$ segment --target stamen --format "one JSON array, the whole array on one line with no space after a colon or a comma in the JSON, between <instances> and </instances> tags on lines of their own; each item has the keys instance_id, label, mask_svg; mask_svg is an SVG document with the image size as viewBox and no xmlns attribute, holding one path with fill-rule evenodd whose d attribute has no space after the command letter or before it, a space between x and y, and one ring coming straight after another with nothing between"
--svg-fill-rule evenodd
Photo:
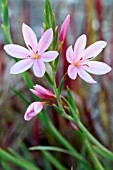
<instances>
[{"instance_id":1,"label":"stamen","mask_svg":"<svg viewBox=\"0 0 113 170\"><path fill-rule=\"evenodd\" d=\"M89 65L87 64L85 64L83 65L89 67Z\"/></svg>"},{"instance_id":2,"label":"stamen","mask_svg":"<svg viewBox=\"0 0 113 170\"><path fill-rule=\"evenodd\" d=\"M74 62L74 65L77 67L79 64L79 62Z\"/></svg>"},{"instance_id":3,"label":"stamen","mask_svg":"<svg viewBox=\"0 0 113 170\"><path fill-rule=\"evenodd\" d=\"M90 58L87 59L90 60L94 58L95 57L92 57Z\"/></svg>"},{"instance_id":4,"label":"stamen","mask_svg":"<svg viewBox=\"0 0 113 170\"><path fill-rule=\"evenodd\" d=\"M38 59L40 56L37 54L35 54L34 57L34 59Z\"/></svg>"},{"instance_id":5,"label":"stamen","mask_svg":"<svg viewBox=\"0 0 113 170\"><path fill-rule=\"evenodd\" d=\"M31 50L32 50L32 47L29 45L28 45Z\"/></svg>"}]
</instances>

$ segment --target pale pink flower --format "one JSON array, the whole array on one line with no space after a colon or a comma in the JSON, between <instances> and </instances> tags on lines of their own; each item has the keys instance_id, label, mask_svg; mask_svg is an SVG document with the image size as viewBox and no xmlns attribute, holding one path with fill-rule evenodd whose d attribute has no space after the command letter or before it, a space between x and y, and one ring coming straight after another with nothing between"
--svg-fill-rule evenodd
<instances>
[{"instance_id":1,"label":"pale pink flower","mask_svg":"<svg viewBox=\"0 0 113 170\"><path fill-rule=\"evenodd\" d=\"M70 21L70 15L68 15L64 21L61 27L59 38L60 43L61 42L64 42L67 34Z\"/></svg>"},{"instance_id":2,"label":"pale pink flower","mask_svg":"<svg viewBox=\"0 0 113 170\"><path fill-rule=\"evenodd\" d=\"M34 91L33 89L30 89L34 94L40 98L45 99L55 98L56 96L50 91L43 87L39 85L35 85L34 87Z\"/></svg>"},{"instance_id":3,"label":"pale pink flower","mask_svg":"<svg viewBox=\"0 0 113 170\"><path fill-rule=\"evenodd\" d=\"M52 28L49 29L44 33L39 41L39 43L38 44L36 36L35 34L31 28L25 24L23 24L22 27L22 29L24 40L28 48L28 49L25 48L21 46L13 44L5 45L4 48L7 53L12 56L16 58L22 59L22 60L18 62L13 66L12 67L10 71L11 74L18 74L23 72L27 70L33 65L33 69L35 76L40 77L42 77L44 74L46 69L45 66L44 62L50 62L54 60L55 60L58 55L58 52L56 51L49 51L45 52L48 48L52 42L53 37L53 33Z\"/></svg>"},{"instance_id":4,"label":"pale pink flower","mask_svg":"<svg viewBox=\"0 0 113 170\"><path fill-rule=\"evenodd\" d=\"M33 102L33 103L28 106L30 107L28 107L26 112L24 116L24 119L27 121L31 120L33 117L37 116L38 112L39 114L43 108L44 102Z\"/></svg>"},{"instance_id":5,"label":"pale pink flower","mask_svg":"<svg viewBox=\"0 0 113 170\"><path fill-rule=\"evenodd\" d=\"M75 80L77 76L77 74L85 81L89 83L96 83L96 82L87 72L94 74L99 75L105 74L111 71L111 67L110 67L106 64L102 62L95 61L91 61L91 59L92 59L98 55L105 47L107 43L104 41L98 41L91 45L85 49L86 43L86 35L81 35L77 40L74 46L74 50L73 51L72 46L69 46L66 52L66 56L67 60L70 64L68 68L68 74L71 79Z\"/></svg>"}]
</instances>

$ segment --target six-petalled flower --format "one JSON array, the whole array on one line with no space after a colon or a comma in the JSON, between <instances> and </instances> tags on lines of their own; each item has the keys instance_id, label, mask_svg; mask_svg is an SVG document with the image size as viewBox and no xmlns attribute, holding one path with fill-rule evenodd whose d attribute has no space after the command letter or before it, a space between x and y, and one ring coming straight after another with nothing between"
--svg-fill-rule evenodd
<instances>
[{"instance_id":1,"label":"six-petalled flower","mask_svg":"<svg viewBox=\"0 0 113 170\"><path fill-rule=\"evenodd\" d=\"M107 43L104 41L98 41L91 45L85 49L86 43L86 35L81 35L77 40L74 46L74 50L73 51L72 46L69 46L66 52L66 56L67 60L70 64L68 68L68 74L71 79L75 80L77 76L77 74L85 81L89 83L96 83L96 82L87 72L94 74L99 75L105 74L111 71L111 67L106 64L102 62L94 61L90 61L99 54L106 45Z\"/></svg>"},{"instance_id":2,"label":"six-petalled flower","mask_svg":"<svg viewBox=\"0 0 113 170\"><path fill-rule=\"evenodd\" d=\"M11 74L18 74L23 72L27 70L33 65L33 69L35 76L40 77L42 77L44 74L46 69L45 66L44 62L50 62L54 60L55 60L58 55L58 52L56 51L46 51L52 42L53 37L53 33L52 28L49 29L44 32L46 33L44 33L39 41L39 43L38 44L36 36L35 34L31 28L25 24L23 24L22 27L22 29L24 40L28 48L28 49L25 48L21 46L13 44L5 45L4 48L7 53L12 56L16 58L22 59L22 60L18 62L13 66L12 67L10 71Z\"/></svg>"}]
</instances>

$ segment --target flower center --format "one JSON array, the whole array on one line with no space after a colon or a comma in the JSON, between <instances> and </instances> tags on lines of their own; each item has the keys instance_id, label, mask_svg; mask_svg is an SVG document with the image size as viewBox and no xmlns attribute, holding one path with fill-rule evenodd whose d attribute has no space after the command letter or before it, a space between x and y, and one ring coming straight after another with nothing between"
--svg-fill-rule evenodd
<instances>
[{"instance_id":1,"label":"flower center","mask_svg":"<svg viewBox=\"0 0 113 170\"><path fill-rule=\"evenodd\" d=\"M39 59L39 55L38 54L34 54L34 59Z\"/></svg>"},{"instance_id":2,"label":"flower center","mask_svg":"<svg viewBox=\"0 0 113 170\"><path fill-rule=\"evenodd\" d=\"M74 63L74 67L75 65L76 67L79 65L79 61L75 61Z\"/></svg>"}]
</instances>

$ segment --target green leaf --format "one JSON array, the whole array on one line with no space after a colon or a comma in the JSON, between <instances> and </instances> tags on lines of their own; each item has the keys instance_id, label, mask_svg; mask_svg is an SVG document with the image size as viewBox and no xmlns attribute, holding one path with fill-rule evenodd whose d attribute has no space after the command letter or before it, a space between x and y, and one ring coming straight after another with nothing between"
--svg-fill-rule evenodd
<instances>
[{"instance_id":1,"label":"green leaf","mask_svg":"<svg viewBox=\"0 0 113 170\"><path fill-rule=\"evenodd\" d=\"M43 153L48 161L52 163L56 169L61 170L66 170L68 169L64 167L55 157L48 152L47 151L43 151Z\"/></svg>"},{"instance_id":2,"label":"green leaf","mask_svg":"<svg viewBox=\"0 0 113 170\"><path fill-rule=\"evenodd\" d=\"M57 71L59 62L60 55L57 56L57 57L53 62L54 67L53 68L54 73Z\"/></svg>"},{"instance_id":3,"label":"green leaf","mask_svg":"<svg viewBox=\"0 0 113 170\"><path fill-rule=\"evenodd\" d=\"M63 112L62 109L60 109L57 105L53 104L52 106L56 112L61 114L62 116Z\"/></svg>"},{"instance_id":4,"label":"green leaf","mask_svg":"<svg viewBox=\"0 0 113 170\"><path fill-rule=\"evenodd\" d=\"M88 164L86 160L74 149L76 148L73 148L73 147L60 133L54 126L47 114L44 112L40 114L39 115L40 119L44 124L50 132L51 133L53 134L60 143L72 153L73 153L73 156L77 159L81 161L85 166L88 166Z\"/></svg>"},{"instance_id":5,"label":"green leaf","mask_svg":"<svg viewBox=\"0 0 113 170\"><path fill-rule=\"evenodd\" d=\"M62 79L58 88L58 95L60 95L64 84L64 82L66 78L67 74L65 74Z\"/></svg>"},{"instance_id":6,"label":"green leaf","mask_svg":"<svg viewBox=\"0 0 113 170\"><path fill-rule=\"evenodd\" d=\"M7 0L1 0L1 13L2 19L4 23L5 26L8 26L9 25L8 16L8 5Z\"/></svg>"},{"instance_id":7,"label":"green leaf","mask_svg":"<svg viewBox=\"0 0 113 170\"><path fill-rule=\"evenodd\" d=\"M52 8L51 4L49 0L45 0L44 16L44 22L43 26L44 24L44 29L45 31L50 28L54 29L53 30L53 39L52 43L49 48L51 50L56 50L57 39L58 35L58 30L57 32L55 31L56 25L55 16L53 11Z\"/></svg>"},{"instance_id":8,"label":"green leaf","mask_svg":"<svg viewBox=\"0 0 113 170\"><path fill-rule=\"evenodd\" d=\"M52 170L53 169L50 162L46 159L45 155L43 153L43 160L45 168L45 169L50 170Z\"/></svg>"},{"instance_id":9,"label":"green leaf","mask_svg":"<svg viewBox=\"0 0 113 170\"><path fill-rule=\"evenodd\" d=\"M28 105L31 103L24 95L17 90L12 87L10 87L10 88L15 94L21 98L21 100L22 100Z\"/></svg>"},{"instance_id":10,"label":"green leaf","mask_svg":"<svg viewBox=\"0 0 113 170\"><path fill-rule=\"evenodd\" d=\"M41 170L41 169L35 166L35 165L21 157L20 156L16 157L14 157L18 155L17 154L16 155L14 151L15 156L13 156L7 152L0 148L0 159L3 161L7 161L12 163L22 168L25 168L27 170L32 170L30 169L35 170Z\"/></svg>"},{"instance_id":11,"label":"green leaf","mask_svg":"<svg viewBox=\"0 0 113 170\"><path fill-rule=\"evenodd\" d=\"M47 29L50 28L54 29L53 30L54 33L55 31L55 27L56 25L55 18L52 8L51 4L49 0L45 0L45 5L44 12L44 16L45 24Z\"/></svg>"},{"instance_id":12,"label":"green leaf","mask_svg":"<svg viewBox=\"0 0 113 170\"><path fill-rule=\"evenodd\" d=\"M54 81L53 80L48 73L49 72L45 72L45 77L50 85L53 86L54 85Z\"/></svg>"},{"instance_id":13,"label":"green leaf","mask_svg":"<svg viewBox=\"0 0 113 170\"><path fill-rule=\"evenodd\" d=\"M77 108L75 102L75 100L74 100L71 92L68 86L67 89L68 101L76 114L77 114Z\"/></svg>"},{"instance_id":14,"label":"green leaf","mask_svg":"<svg viewBox=\"0 0 113 170\"><path fill-rule=\"evenodd\" d=\"M25 157L26 158L32 162L34 163L34 160L31 154L28 149L24 143L21 143L20 148Z\"/></svg>"},{"instance_id":15,"label":"green leaf","mask_svg":"<svg viewBox=\"0 0 113 170\"><path fill-rule=\"evenodd\" d=\"M48 151L55 151L60 152L71 155L72 157L73 155L73 153L65 149L59 148L60 147L48 146L38 146L34 147L31 147L28 149L33 151L35 150L39 150L43 151L41 150Z\"/></svg>"},{"instance_id":16,"label":"green leaf","mask_svg":"<svg viewBox=\"0 0 113 170\"><path fill-rule=\"evenodd\" d=\"M3 170L12 170L9 166L7 162L5 161L1 161L1 163Z\"/></svg>"},{"instance_id":17,"label":"green leaf","mask_svg":"<svg viewBox=\"0 0 113 170\"><path fill-rule=\"evenodd\" d=\"M30 76L28 72L24 72L20 75L22 75L22 77L26 83L29 88L33 88L33 84L34 86L32 79L31 80ZM40 101L39 100L38 96L37 96L32 93L32 95L36 101Z\"/></svg>"},{"instance_id":18,"label":"green leaf","mask_svg":"<svg viewBox=\"0 0 113 170\"><path fill-rule=\"evenodd\" d=\"M10 27L9 26L5 26L4 24L1 25L2 29L2 30L4 34L5 39L8 44L12 43L10 32Z\"/></svg>"},{"instance_id":19,"label":"green leaf","mask_svg":"<svg viewBox=\"0 0 113 170\"><path fill-rule=\"evenodd\" d=\"M107 153L106 151L102 150L99 148L95 146L93 146L94 150L99 154L104 157L110 160L113 160L113 153L111 152Z\"/></svg>"}]
</instances>

